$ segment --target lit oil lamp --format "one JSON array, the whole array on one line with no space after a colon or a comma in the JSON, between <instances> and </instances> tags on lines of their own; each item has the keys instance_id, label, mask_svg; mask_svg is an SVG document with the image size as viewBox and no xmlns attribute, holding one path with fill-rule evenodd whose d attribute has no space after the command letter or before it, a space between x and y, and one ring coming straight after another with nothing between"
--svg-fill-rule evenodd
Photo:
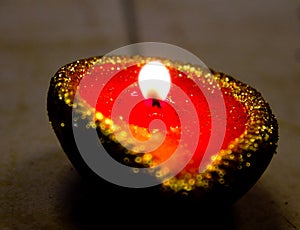
<instances>
[{"instance_id":1,"label":"lit oil lamp","mask_svg":"<svg viewBox=\"0 0 300 230\"><path fill-rule=\"evenodd\" d=\"M277 121L268 104L255 89L225 74L213 71L209 72L198 66L176 62L164 58L137 56L109 56L105 57L94 57L76 61L61 68L51 80L48 96L48 115L55 132L64 150L75 167L83 176L97 180L102 179L127 187L134 187L151 191L155 190L164 197L172 196L177 198L186 197L190 200L205 203L215 201L224 204L232 203L250 189L264 172L277 148L278 134ZM90 145L101 145L105 151L98 151ZM90 141L96 134L97 143ZM113 167L121 167L116 174ZM111 162L115 162L112 167L108 166ZM85 142L84 148L79 142Z\"/></svg>"}]
</instances>

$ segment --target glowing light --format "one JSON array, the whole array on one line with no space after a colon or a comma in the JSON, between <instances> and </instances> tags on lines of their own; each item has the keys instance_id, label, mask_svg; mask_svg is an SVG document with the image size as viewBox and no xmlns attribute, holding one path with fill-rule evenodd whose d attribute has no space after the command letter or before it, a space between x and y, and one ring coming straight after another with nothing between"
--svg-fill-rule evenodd
<instances>
[{"instance_id":1,"label":"glowing light","mask_svg":"<svg viewBox=\"0 0 300 230\"><path fill-rule=\"evenodd\" d=\"M139 73L138 79L138 83L141 91L145 99L150 98L156 99L165 100L170 90L171 84L171 80L169 71L161 62L157 61L151 61L142 67Z\"/></svg>"}]
</instances>

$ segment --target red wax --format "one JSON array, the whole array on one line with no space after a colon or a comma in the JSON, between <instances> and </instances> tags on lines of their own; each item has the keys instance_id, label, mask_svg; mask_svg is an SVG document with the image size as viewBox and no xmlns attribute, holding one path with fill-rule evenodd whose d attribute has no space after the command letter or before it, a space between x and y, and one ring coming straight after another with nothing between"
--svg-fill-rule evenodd
<instances>
[{"instance_id":1,"label":"red wax","mask_svg":"<svg viewBox=\"0 0 300 230\"><path fill-rule=\"evenodd\" d=\"M94 67L92 73L83 78L79 90L81 97L87 101L90 105L94 106L97 100L96 111L100 112L106 117L111 118L112 109L115 105L120 107L118 116L123 116L122 112L126 113L131 100L139 101L131 109L129 117L129 124L141 127L148 128L150 123L156 119L160 119L165 125L166 129L164 130L166 137L164 141L160 147L151 153L159 162L164 161L170 157L178 146L179 141L181 137L181 132L185 132L185 127L182 127L180 120L191 119L189 111L183 109L187 107L187 103L192 103L198 115L198 119L200 131L197 148L190 162L185 169L189 171L194 171L198 169L202 158L208 145L211 133L211 125L212 123L210 109L203 90L211 90L206 87L200 89L191 78L188 78L186 73L179 71L172 67L168 67L171 78L171 82L181 88L188 96L189 100L183 100L177 95L175 90L172 86L168 95L172 100L167 100L163 101L159 100L145 99L142 94L137 83L139 72L143 66L136 64L123 69L120 64L102 64ZM226 89L222 88L223 96L225 103L227 117L226 124L226 131L223 143L222 148L228 147L229 143L239 136L244 132L247 119L247 115L244 106L233 97ZM172 103L176 103L177 108L184 108L177 112ZM191 138L194 134L193 130L189 130ZM123 94L122 98L118 99L120 94ZM105 82L106 77L111 80ZM222 130L221 126L218 130ZM140 137L135 135L137 139Z\"/></svg>"}]
</instances>

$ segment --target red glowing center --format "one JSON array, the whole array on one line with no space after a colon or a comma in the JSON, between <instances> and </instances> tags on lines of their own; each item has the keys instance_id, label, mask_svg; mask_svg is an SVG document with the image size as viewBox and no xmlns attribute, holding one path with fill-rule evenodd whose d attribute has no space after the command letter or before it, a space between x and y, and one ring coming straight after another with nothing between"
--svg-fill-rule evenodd
<instances>
[{"instance_id":1,"label":"red glowing center","mask_svg":"<svg viewBox=\"0 0 300 230\"><path fill-rule=\"evenodd\" d=\"M129 115L128 124L140 127L148 128L152 121L157 120L161 120L165 125L165 138L164 142L159 148L152 152L152 155L160 161L163 161L169 158L178 146L181 136L181 132L185 132L185 127L182 127L181 120L190 119L189 111L176 111L172 103L176 103L177 108L185 108L187 103L192 103L197 113L200 132L197 148L190 162L185 169L192 170L198 168L208 145L211 134L211 117L210 108L202 88L200 89L191 78L188 78L186 73L179 71L174 68L168 68L170 75L172 84L176 85L182 89L189 98L183 101L177 96L171 85L167 100L151 99L152 98L145 99L142 94L138 86L138 76L142 66L136 64L123 69L117 64L103 64L94 67L93 72L82 79L79 90L81 97L87 101L91 106L95 106L96 110L102 113L105 117L114 119L110 116L115 105L120 107L118 116L122 117L122 110L125 114L129 108L130 101L134 100L138 102L132 107ZM229 143L239 136L244 132L247 119L247 115L244 106L231 95L228 89L222 88L223 96L225 104L227 117L226 124L226 131L222 147L223 149L228 147ZM135 135L136 138L144 139L138 136L140 135ZM107 82L103 81L105 78L109 79ZM123 98L118 98L121 93Z\"/></svg>"}]
</instances>

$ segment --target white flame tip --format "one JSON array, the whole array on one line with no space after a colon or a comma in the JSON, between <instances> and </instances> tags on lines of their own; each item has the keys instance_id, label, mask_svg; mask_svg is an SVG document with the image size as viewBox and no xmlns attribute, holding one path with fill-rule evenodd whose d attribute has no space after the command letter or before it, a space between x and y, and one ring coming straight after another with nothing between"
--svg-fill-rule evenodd
<instances>
[{"instance_id":1,"label":"white flame tip","mask_svg":"<svg viewBox=\"0 0 300 230\"><path fill-rule=\"evenodd\" d=\"M170 90L171 84L171 79L169 71L160 61L150 61L142 67L139 73L138 80L139 86L142 93L145 98L153 98L163 100L165 100Z\"/></svg>"}]
</instances>

